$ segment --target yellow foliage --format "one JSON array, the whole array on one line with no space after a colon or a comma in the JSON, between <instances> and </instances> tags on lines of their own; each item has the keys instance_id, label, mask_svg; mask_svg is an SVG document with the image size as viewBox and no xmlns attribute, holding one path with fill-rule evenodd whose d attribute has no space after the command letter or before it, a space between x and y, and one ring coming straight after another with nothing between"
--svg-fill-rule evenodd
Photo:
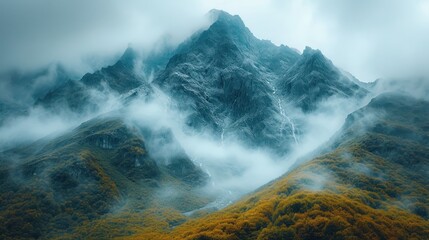
<instances>
[{"instance_id":1,"label":"yellow foliage","mask_svg":"<svg viewBox=\"0 0 429 240\"><path fill-rule=\"evenodd\" d=\"M402 189L410 189L406 196L413 197L417 210L424 213L426 208L429 195L428 190L412 176L404 176L402 171L396 169L396 165L353 146L346 151L352 151L355 157L352 161L343 157L345 150L340 148L335 151L300 166L286 176L264 188L260 191L221 211L191 220L169 231L159 231L157 235L152 232L150 237L156 236L157 239L429 239L429 221L413 213L402 204L398 204L396 199ZM389 181L357 171L351 166L368 161L372 169L388 169L390 176L393 180ZM307 184L313 184L310 180L319 173L326 174L315 178L327 177L323 181L325 185L318 188L306 188ZM129 239L147 239L148 235L142 233L129 237Z\"/></svg>"}]
</instances>

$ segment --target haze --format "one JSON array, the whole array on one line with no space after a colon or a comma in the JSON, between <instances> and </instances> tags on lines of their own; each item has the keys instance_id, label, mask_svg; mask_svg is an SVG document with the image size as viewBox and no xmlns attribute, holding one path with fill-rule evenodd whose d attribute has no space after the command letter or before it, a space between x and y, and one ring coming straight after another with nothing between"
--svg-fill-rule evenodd
<instances>
[{"instance_id":1,"label":"haze","mask_svg":"<svg viewBox=\"0 0 429 240\"><path fill-rule=\"evenodd\" d=\"M53 63L59 62L80 74L92 71L113 61L130 43L148 49L162 37L172 43L179 43L200 26L205 13L214 8L221 9L241 16L246 24L258 38L268 39L279 45L284 44L301 51L307 45L321 50L340 67L350 72L362 81L368 82L378 78L427 76L428 72L426 65L429 54L429 1L425 0L405 1L371 0L357 1L348 1L331 0L326 1L300 0L283 1L277 0L262 1L254 0L242 0L230 1L222 0L200 1L195 0L175 1L125 1L84 1L80 0L71 2L46 0L36 1L9 1L1 0L0 5L0 73L15 68L23 70L35 69Z\"/></svg>"}]
</instances>

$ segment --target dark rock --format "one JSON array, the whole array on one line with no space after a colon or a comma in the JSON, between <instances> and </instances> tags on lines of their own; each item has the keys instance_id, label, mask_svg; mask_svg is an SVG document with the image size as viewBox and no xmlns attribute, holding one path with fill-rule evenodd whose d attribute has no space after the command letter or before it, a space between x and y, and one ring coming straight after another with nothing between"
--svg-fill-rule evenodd
<instances>
[{"instance_id":1,"label":"dark rock","mask_svg":"<svg viewBox=\"0 0 429 240\"><path fill-rule=\"evenodd\" d=\"M279 83L279 88L282 92L287 100L299 107L305 112L307 112L315 110L320 102L327 99L332 96L347 98L354 97L363 97L369 92L364 88L358 85L352 77L345 74L340 70L334 66L332 62L323 55L320 50L314 50L308 47L307 46L300 58L286 73L284 77Z\"/></svg>"}]
</instances>

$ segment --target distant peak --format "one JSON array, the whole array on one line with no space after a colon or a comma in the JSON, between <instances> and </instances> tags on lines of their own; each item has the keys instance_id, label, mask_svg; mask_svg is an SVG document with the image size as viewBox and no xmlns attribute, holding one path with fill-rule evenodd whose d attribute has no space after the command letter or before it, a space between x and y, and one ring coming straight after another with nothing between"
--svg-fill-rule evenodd
<instances>
[{"instance_id":1,"label":"distant peak","mask_svg":"<svg viewBox=\"0 0 429 240\"><path fill-rule=\"evenodd\" d=\"M224 22L230 24L237 24L244 27L245 26L244 23L240 17L241 16L236 15L232 15L225 11L216 9L213 9L208 12L209 19L210 18L213 22Z\"/></svg>"}]
</instances>

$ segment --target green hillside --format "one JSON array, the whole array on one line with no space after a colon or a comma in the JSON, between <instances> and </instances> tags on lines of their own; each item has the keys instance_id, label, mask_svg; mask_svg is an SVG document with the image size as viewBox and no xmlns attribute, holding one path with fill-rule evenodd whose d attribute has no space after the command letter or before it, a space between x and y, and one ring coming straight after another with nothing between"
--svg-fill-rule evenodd
<instances>
[{"instance_id":1,"label":"green hillside","mask_svg":"<svg viewBox=\"0 0 429 240\"><path fill-rule=\"evenodd\" d=\"M126 124L117 117L104 116L84 123L68 133L52 139L46 138L27 146L10 150L0 155L0 225L0 239L32 238L45 238L65 236L81 224L91 223L104 216L120 216L128 213L161 215L148 209L155 209L161 213L165 205L175 212L188 211L206 204L210 199L199 197L197 189L207 181L207 176L184 154L162 160L152 157L145 144L143 133L150 133L146 130ZM174 141L169 132L150 132L151 136L160 135L168 141ZM173 224L183 223L183 217L178 217ZM118 232L117 235L129 235L130 232ZM175 189L169 192L164 189Z\"/></svg>"}]
</instances>

